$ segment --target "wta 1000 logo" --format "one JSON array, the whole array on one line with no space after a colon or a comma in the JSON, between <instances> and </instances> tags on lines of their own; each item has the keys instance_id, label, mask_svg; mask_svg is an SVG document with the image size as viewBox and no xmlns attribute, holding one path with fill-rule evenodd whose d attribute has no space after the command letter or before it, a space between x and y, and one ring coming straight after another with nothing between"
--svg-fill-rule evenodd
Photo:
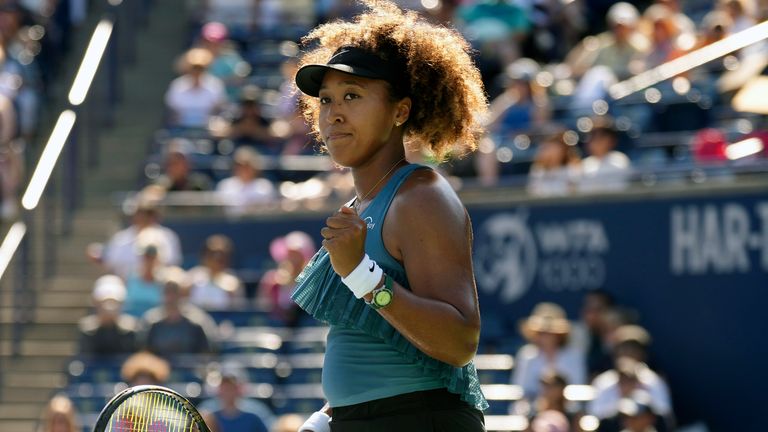
<instances>
[{"instance_id":1,"label":"wta 1000 logo","mask_svg":"<svg viewBox=\"0 0 768 432\"><path fill-rule=\"evenodd\" d=\"M489 294L498 293L503 301L511 302L523 296L534 284L544 290L556 292L585 290L602 287L606 278L605 257L610 248L609 240L601 221L592 219L577 219L529 224L527 211L494 215L482 223L476 233L474 262L479 290Z\"/></svg>"}]
</instances>

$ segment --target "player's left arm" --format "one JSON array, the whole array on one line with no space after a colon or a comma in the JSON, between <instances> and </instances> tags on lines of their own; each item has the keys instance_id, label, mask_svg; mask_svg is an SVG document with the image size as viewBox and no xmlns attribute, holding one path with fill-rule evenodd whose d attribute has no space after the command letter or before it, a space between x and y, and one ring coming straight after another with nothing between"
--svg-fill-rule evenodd
<instances>
[{"instance_id":1,"label":"player's left arm","mask_svg":"<svg viewBox=\"0 0 768 432\"><path fill-rule=\"evenodd\" d=\"M455 366L463 366L473 359L478 345L480 332L480 316L472 264L471 251L472 234L470 221L463 205L447 181L434 171L417 170L401 187L390 208L383 227L383 238L388 251L404 265L410 286L410 291L394 283L394 297L392 303L379 311L404 336L422 351L432 357Z\"/></svg>"}]
</instances>

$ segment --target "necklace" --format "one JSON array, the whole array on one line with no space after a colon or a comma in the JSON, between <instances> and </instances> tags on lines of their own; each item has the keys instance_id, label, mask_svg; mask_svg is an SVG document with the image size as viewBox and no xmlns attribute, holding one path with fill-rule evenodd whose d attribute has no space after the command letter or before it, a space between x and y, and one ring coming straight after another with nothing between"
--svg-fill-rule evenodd
<instances>
[{"instance_id":1,"label":"necklace","mask_svg":"<svg viewBox=\"0 0 768 432\"><path fill-rule=\"evenodd\" d=\"M396 162L368 191L368 192L359 198L356 196L353 204L353 208L359 213L359 207L363 200L365 200L376 188L395 168L398 165L406 159L402 158Z\"/></svg>"}]
</instances>

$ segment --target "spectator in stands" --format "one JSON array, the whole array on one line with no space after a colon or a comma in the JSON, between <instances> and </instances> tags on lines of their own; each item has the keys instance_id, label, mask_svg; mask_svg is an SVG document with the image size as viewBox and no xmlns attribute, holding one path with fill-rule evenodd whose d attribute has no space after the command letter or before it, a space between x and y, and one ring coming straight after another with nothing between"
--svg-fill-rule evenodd
<instances>
[{"instance_id":1,"label":"spectator in stands","mask_svg":"<svg viewBox=\"0 0 768 432\"><path fill-rule=\"evenodd\" d=\"M651 338L644 329L635 325L625 325L617 329L614 333L614 368L599 375L593 380L592 385L595 390L595 398L587 405L587 412L601 419L611 418L616 415L620 399L629 395L633 390L640 389L647 391L650 395L655 412L659 415L671 418L671 404L669 390L663 379L655 372L647 366L647 348Z\"/></svg>"},{"instance_id":2,"label":"spectator in stands","mask_svg":"<svg viewBox=\"0 0 768 432\"><path fill-rule=\"evenodd\" d=\"M125 312L136 317L140 317L149 310L161 304L162 300L162 274L165 268L160 258L158 257L159 253L157 246L152 243L147 243L138 246L138 253L142 259L138 271L129 274L126 280L126 287L127 291L125 303Z\"/></svg>"},{"instance_id":3,"label":"spectator in stands","mask_svg":"<svg viewBox=\"0 0 768 432\"><path fill-rule=\"evenodd\" d=\"M641 390L635 390L630 394L619 402L619 410L618 410L623 428L622 432L657 432L657 415L654 411L653 403L649 394Z\"/></svg>"},{"instance_id":4,"label":"spectator in stands","mask_svg":"<svg viewBox=\"0 0 768 432\"><path fill-rule=\"evenodd\" d=\"M488 129L492 134L506 137L512 133L526 131L543 125L549 120L551 108L545 92L536 83L535 79L540 70L539 64L532 59L522 58L510 63L501 79L504 91L492 101L489 107L489 118Z\"/></svg>"},{"instance_id":5,"label":"spectator in stands","mask_svg":"<svg viewBox=\"0 0 768 432\"><path fill-rule=\"evenodd\" d=\"M184 148L183 139L175 139L169 143L168 150L165 156L164 165L164 173L153 184L159 186L163 192L194 191L206 191L211 189L211 184L210 180L206 175L194 171L188 150Z\"/></svg>"},{"instance_id":6,"label":"spectator in stands","mask_svg":"<svg viewBox=\"0 0 768 432\"><path fill-rule=\"evenodd\" d=\"M44 410L38 423L37 432L81 432L82 430L75 405L66 395L60 394L55 396L49 401Z\"/></svg>"},{"instance_id":7,"label":"spectator in stands","mask_svg":"<svg viewBox=\"0 0 768 432\"><path fill-rule=\"evenodd\" d=\"M233 43L228 39L229 33L227 26L219 22L208 22L202 27L200 45L211 53L213 58L208 68L208 73L222 81L225 87L227 95L230 101L233 102L237 99L240 88L244 85L245 79L251 72L251 66L241 57Z\"/></svg>"},{"instance_id":8,"label":"spectator in stands","mask_svg":"<svg viewBox=\"0 0 768 432\"><path fill-rule=\"evenodd\" d=\"M254 85L249 85L242 88L239 94L238 103L238 109L230 123L226 135L238 145L250 145L267 154L278 154L280 149L275 142L275 136L270 127L270 121L261 113L261 89Z\"/></svg>"},{"instance_id":9,"label":"spectator in stands","mask_svg":"<svg viewBox=\"0 0 768 432\"><path fill-rule=\"evenodd\" d=\"M584 355L580 352L567 344L571 326L563 309L554 303L539 303L534 309L532 315L523 321L520 329L522 334L530 342L518 350L512 379L512 383L522 387L525 399L533 402L541 393L541 377L545 372L554 371L562 375L569 384L584 384L586 380L586 369Z\"/></svg>"},{"instance_id":10,"label":"spectator in stands","mask_svg":"<svg viewBox=\"0 0 768 432\"><path fill-rule=\"evenodd\" d=\"M207 128L210 117L222 109L227 100L225 88L221 80L206 72L213 58L212 54L208 50L201 48L192 48L183 55L180 68L184 74L172 81L165 95L165 101L169 111L169 124L173 127L202 129Z\"/></svg>"},{"instance_id":11,"label":"spectator in stands","mask_svg":"<svg viewBox=\"0 0 768 432\"><path fill-rule=\"evenodd\" d=\"M569 420L561 411L550 410L541 412L533 418L530 424L530 432L567 432L571 431Z\"/></svg>"},{"instance_id":12,"label":"spectator in stands","mask_svg":"<svg viewBox=\"0 0 768 432\"><path fill-rule=\"evenodd\" d=\"M259 284L259 300L267 305L271 312L272 317L291 326L296 325L303 314L302 310L289 298L295 287L295 280L315 252L315 244L311 237L303 231L293 231L281 237L275 238L270 244L270 253L277 267L265 273Z\"/></svg>"},{"instance_id":13,"label":"spectator in stands","mask_svg":"<svg viewBox=\"0 0 768 432\"><path fill-rule=\"evenodd\" d=\"M595 117L593 121L593 127L588 137L586 145L588 156L582 160L582 167L580 180L577 187L578 191L583 193L606 192L615 192L624 190L629 187L629 183L632 172L631 162L627 156L616 149L618 141L618 132L615 128L612 120L604 117Z\"/></svg>"},{"instance_id":14,"label":"spectator in stands","mask_svg":"<svg viewBox=\"0 0 768 432\"><path fill-rule=\"evenodd\" d=\"M124 282L116 275L105 275L95 280L92 296L95 313L81 319L79 323L80 342L79 347L79 352L84 355L105 356L132 353L138 348L137 338L138 322L135 318L127 314L122 313L122 306L126 296L126 290Z\"/></svg>"},{"instance_id":15,"label":"spectator in stands","mask_svg":"<svg viewBox=\"0 0 768 432\"><path fill-rule=\"evenodd\" d=\"M122 380L130 386L147 385L165 385L170 375L171 367L170 363L166 360L146 351L140 351L130 356L123 362L120 373Z\"/></svg>"},{"instance_id":16,"label":"spectator in stands","mask_svg":"<svg viewBox=\"0 0 768 432\"><path fill-rule=\"evenodd\" d=\"M244 397L244 393L248 384L247 373L240 364L233 362L225 362L219 370L217 397L202 403L200 408L213 413L220 427L220 432L238 432L242 431L257 432L268 432L270 427L275 422L274 415L266 405L255 400Z\"/></svg>"},{"instance_id":17,"label":"spectator in stands","mask_svg":"<svg viewBox=\"0 0 768 432\"><path fill-rule=\"evenodd\" d=\"M40 50L40 42L29 37L28 28L37 24L34 20L29 10L17 1L4 1L0 6L0 39L2 46L2 54L0 58L0 92L13 99L18 115L19 134L27 141L32 139L37 130L40 108L40 103L43 93L41 74L36 58Z\"/></svg>"},{"instance_id":18,"label":"spectator in stands","mask_svg":"<svg viewBox=\"0 0 768 432\"><path fill-rule=\"evenodd\" d=\"M200 309L187 303L188 283L186 275L182 269L178 268L168 269L163 288L163 305L146 312L143 317L144 325L147 330L144 342L146 349L156 354L164 356L179 354L200 354L213 352L215 343L215 329L209 325L213 321L210 316Z\"/></svg>"},{"instance_id":19,"label":"spectator in stands","mask_svg":"<svg viewBox=\"0 0 768 432\"><path fill-rule=\"evenodd\" d=\"M580 157L574 143L568 144L566 132L559 132L545 138L540 144L534 161L528 175L528 191L531 195L540 196L564 196L573 192L578 184L580 175Z\"/></svg>"},{"instance_id":20,"label":"spectator in stands","mask_svg":"<svg viewBox=\"0 0 768 432\"><path fill-rule=\"evenodd\" d=\"M496 149L512 139L514 134L521 133L527 133L542 126L549 120L551 108L545 91L534 80L541 67L532 59L522 58L512 62L506 69L500 80L505 90L490 103L487 130L488 134L480 146L480 151L476 155L476 168L483 184L494 185L500 172Z\"/></svg>"},{"instance_id":21,"label":"spectator in stands","mask_svg":"<svg viewBox=\"0 0 768 432\"><path fill-rule=\"evenodd\" d=\"M656 4L649 7L643 14L643 19L647 24L648 38L651 44L650 48L645 55L643 60L645 69L651 69L676 58L682 55L693 46L694 39L692 33L683 38L683 30L680 26L675 13L665 5L661 4ZM686 47L685 44L691 44Z\"/></svg>"},{"instance_id":22,"label":"spectator in stands","mask_svg":"<svg viewBox=\"0 0 768 432\"><path fill-rule=\"evenodd\" d=\"M188 275L192 285L190 296L190 302L205 309L225 309L242 304L244 297L242 283L230 268L230 263L233 250L232 240L223 235L213 235L207 238L202 253L200 265L190 269Z\"/></svg>"},{"instance_id":23,"label":"spectator in stands","mask_svg":"<svg viewBox=\"0 0 768 432\"><path fill-rule=\"evenodd\" d=\"M229 214L239 216L258 206L274 202L276 195L275 188L271 181L261 176L262 160L258 152L251 147L241 147L235 151L233 158L233 176L224 179L219 182L216 189L216 193Z\"/></svg>"},{"instance_id":24,"label":"spectator in stands","mask_svg":"<svg viewBox=\"0 0 768 432\"><path fill-rule=\"evenodd\" d=\"M466 2L457 9L455 20L458 27L481 53L492 54L495 58L500 64L507 64L520 57L520 45L527 38L531 25L525 10L515 2L508 0L481 0L472 2Z\"/></svg>"},{"instance_id":25,"label":"spectator in stands","mask_svg":"<svg viewBox=\"0 0 768 432\"><path fill-rule=\"evenodd\" d=\"M540 376L540 386L541 390L539 396L530 404L526 400L515 403L512 408L514 414L523 415L531 419L542 413L549 411L555 411L567 415L566 401L564 391L568 381L560 374L553 370L547 370Z\"/></svg>"},{"instance_id":26,"label":"spectator in stands","mask_svg":"<svg viewBox=\"0 0 768 432\"><path fill-rule=\"evenodd\" d=\"M126 279L128 275L138 270L140 266L140 256L137 252L139 247L138 240L142 232L146 232L142 237L152 237L159 250L164 251L165 264L172 265L181 265L181 250L179 238L175 232L159 223L160 214L157 202L139 195L136 202L129 202L126 208L132 220L130 226L114 234L103 249L99 244L89 245L87 253L92 260L103 264L109 272Z\"/></svg>"},{"instance_id":27,"label":"spectator in stands","mask_svg":"<svg viewBox=\"0 0 768 432\"><path fill-rule=\"evenodd\" d=\"M570 67L575 77L580 78L595 66L603 66L608 68L618 80L622 80L642 71L641 57L649 50L649 41L636 30L639 20L639 12L633 5L625 2L619 2L611 6L606 17L610 29L596 36L586 38L569 52L565 61Z\"/></svg>"},{"instance_id":28,"label":"spectator in stands","mask_svg":"<svg viewBox=\"0 0 768 432\"><path fill-rule=\"evenodd\" d=\"M572 344L586 354L588 374L590 378L611 368L613 364L611 351L612 345L610 338L615 327L611 325L611 321L609 315L614 307L614 300L612 295L606 291L599 289L588 291L584 296L580 313L581 320L574 325L573 331Z\"/></svg>"},{"instance_id":29,"label":"spectator in stands","mask_svg":"<svg viewBox=\"0 0 768 432\"><path fill-rule=\"evenodd\" d=\"M281 73L283 80L280 86L280 100L278 108L279 117L273 124L274 133L279 137L282 142L281 155L310 155L315 153L316 147L310 136L310 129L303 117L299 108L298 93L295 87L294 78L298 68L298 47L295 43L285 46L287 57L281 65Z\"/></svg>"},{"instance_id":30,"label":"spectator in stands","mask_svg":"<svg viewBox=\"0 0 768 432\"><path fill-rule=\"evenodd\" d=\"M296 414L283 414L276 419L272 427L269 432L294 432L299 431L300 426L301 427L305 420L303 416Z\"/></svg>"}]
</instances>

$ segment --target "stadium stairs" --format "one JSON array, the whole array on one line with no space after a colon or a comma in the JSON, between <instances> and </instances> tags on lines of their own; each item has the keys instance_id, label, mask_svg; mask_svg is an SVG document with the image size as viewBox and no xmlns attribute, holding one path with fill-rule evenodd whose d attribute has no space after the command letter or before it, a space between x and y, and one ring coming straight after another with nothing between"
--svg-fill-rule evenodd
<instances>
[{"instance_id":1,"label":"stadium stairs","mask_svg":"<svg viewBox=\"0 0 768 432\"><path fill-rule=\"evenodd\" d=\"M83 204L76 212L70 235L57 237L55 246L56 266L51 277L42 276L44 250L52 246L44 243L40 229L32 239L31 264L35 274L27 275L33 293L27 293L28 299L34 299L34 306L22 333L17 355L12 355L14 313L11 305L15 271L10 267L0 291L0 432L34 432L43 408L52 395L66 384L66 367L77 348L77 321L89 312L91 287L94 279L100 275L100 269L85 257L86 246L93 241L102 241L119 228L120 217L112 198L114 191L134 190L140 163L146 155L147 139L160 124L163 114L162 98L168 84L173 77L172 60L182 51L186 29L186 21L180 13L185 10L184 0L154 1L146 26L136 34L136 62L122 73L122 100L114 110L114 125L100 135L100 165L92 170L82 170ZM54 102L61 105L91 33L99 16L92 16L83 26L76 37L79 49L72 49L68 63L54 91ZM39 211L33 215L35 226L42 227L44 222ZM53 124L52 120L40 128L48 134ZM58 187L53 176L51 187Z\"/></svg>"}]
</instances>

